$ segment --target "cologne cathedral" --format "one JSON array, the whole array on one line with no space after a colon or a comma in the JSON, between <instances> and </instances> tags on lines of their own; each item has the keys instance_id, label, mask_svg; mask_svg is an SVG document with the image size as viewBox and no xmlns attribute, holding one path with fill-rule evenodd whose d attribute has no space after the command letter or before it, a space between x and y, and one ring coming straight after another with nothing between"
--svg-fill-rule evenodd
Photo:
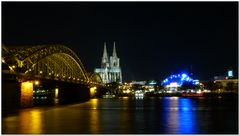
<instances>
[{"instance_id":1,"label":"cologne cathedral","mask_svg":"<svg viewBox=\"0 0 240 136\"><path fill-rule=\"evenodd\" d=\"M101 64L101 68L97 68L96 67L95 72L99 74L102 79L103 83L109 83L113 82L122 83L122 76L120 64L120 60L117 56L115 44L115 42L114 41L113 50L112 56L110 56L110 61L107 52L106 43L104 43L104 48L102 60Z\"/></svg>"}]
</instances>

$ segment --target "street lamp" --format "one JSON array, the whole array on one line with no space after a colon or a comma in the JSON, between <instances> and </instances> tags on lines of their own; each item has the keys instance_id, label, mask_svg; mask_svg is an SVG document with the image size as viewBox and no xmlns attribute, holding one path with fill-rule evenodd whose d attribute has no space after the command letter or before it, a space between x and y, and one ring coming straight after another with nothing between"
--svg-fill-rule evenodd
<instances>
[{"instance_id":1,"label":"street lamp","mask_svg":"<svg viewBox=\"0 0 240 136\"><path fill-rule=\"evenodd\" d=\"M39 81L35 81L35 85L39 85Z\"/></svg>"}]
</instances>

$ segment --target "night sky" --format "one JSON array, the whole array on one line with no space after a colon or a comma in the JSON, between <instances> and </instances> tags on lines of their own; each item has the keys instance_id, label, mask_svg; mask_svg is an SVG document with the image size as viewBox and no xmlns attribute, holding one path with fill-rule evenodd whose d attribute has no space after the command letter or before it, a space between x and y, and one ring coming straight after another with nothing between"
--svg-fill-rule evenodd
<instances>
[{"instance_id":1,"label":"night sky","mask_svg":"<svg viewBox=\"0 0 240 136\"><path fill-rule=\"evenodd\" d=\"M235 77L237 75L238 65L238 2L217 2L213 3L207 2L194 3L180 2L176 3L172 2L151 2L147 3L143 2L115 2L111 3L103 2L75 2L63 3L57 2L53 3L33 2L35 3L20 2L16 3L12 2L2 2L2 43L8 46L55 44L62 44L67 46L73 50L80 58L87 71L93 72L95 68L100 67L103 50L103 43L107 41L108 55L112 55L113 41L116 41L116 48L123 74L123 80L136 80L159 79L165 78L171 74L176 74L182 71L189 71L192 66L193 79L208 80L217 75L226 75L229 67L233 68Z\"/></svg>"}]
</instances>

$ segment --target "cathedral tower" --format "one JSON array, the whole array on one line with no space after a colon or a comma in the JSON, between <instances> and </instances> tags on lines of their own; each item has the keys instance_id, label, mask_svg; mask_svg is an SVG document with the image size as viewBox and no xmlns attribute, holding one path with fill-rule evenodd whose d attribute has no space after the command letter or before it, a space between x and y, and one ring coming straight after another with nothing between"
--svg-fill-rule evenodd
<instances>
[{"instance_id":1,"label":"cathedral tower","mask_svg":"<svg viewBox=\"0 0 240 136\"><path fill-rule=\"evenodd\" d=\"M118 68L120 66L119 63L119 58L117 56L115 44L115 43L114 41L113 49L113 53L111 57L110 58L110 66L113 68Z\"/></svg>"},{"instance_id":2,"label":"cathedral tower","mask_svg":"<svg viewBox=\"0 0 240 136\"><path fill-rule=\"evenodd\" d=\"M117 56L115 43L114 41L113 50L112 56L110 56L110 62L107 53L106 43L104 43L104 49L102 58L101 67L102 68L96 68L95 71L97 74L98 72L104 82L102 83L108 83L115 82L122 83L122 75L120 65L120 60Z\"/></svg>"},{"instance_id":3,"label":"cathedral tower","mask_svg":"<svg viewBox=\"0 0 240 136\"><path fill-rule=\"evenodd\" d=\"M102 59L101 68L105 68L109 67L109 61L107 53L106 43L104 43L104 48L103 55Z\"/></svg>"}]
</instances>

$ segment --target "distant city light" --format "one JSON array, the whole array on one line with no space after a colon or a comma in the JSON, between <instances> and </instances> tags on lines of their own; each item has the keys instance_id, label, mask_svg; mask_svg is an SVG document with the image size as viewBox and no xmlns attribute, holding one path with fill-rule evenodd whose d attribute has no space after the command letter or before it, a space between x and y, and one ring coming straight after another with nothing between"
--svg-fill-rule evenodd
<instances>
[{"instance_id":1,"label":"distant city light","mask_svg":"<svg viewBox=\"0 0 240 136\"><path fill-rule=\"evenodd\" d=\"M228 72L228 77L233 77L233 72L234 71L230 70Z\"/></svg>"},{"instance_id":2,"label":"distant city light","mask_svg":"<svg viewBox=\"0 0 240 136\"><path fill-rule=\"evenodd\" d=\"M35 81L35 85L39 85L39 81Z\"/></svg>"},{"instance_id":3,"label":"distant city light","mask_svg":"<svg viewBox=\"0 0 240 136\"><path fill-rule=\"evenodd\" d=\"M58 98L59 90L58 88L55 88L55 98Z\"/></svg>"},{"instance_id":4,"label":"distant city light","mask_svg":"<svg viewBox=\"0 0 240 136\"><path fill-rule=\"evenodd\" d=\"M182 74L182 78L184 78L188 76L186 74Z\"/></svg>"},{"instance_id":5,"label":"distant city light","mask_svg":"<svg viewBox=\"0 0 240 136\"><path fill-rule=\"evenodd\" d=\"M158 83L154 81L152 81L148 84L152 85L156 85Z\"/></svg>"},{"instance_id":6,"label":"distant city light","mask_svg":"<svg viewBox=\"0 0 240 136\"><path fill-rule=\"evenodd\" d=\"M170 83L169 87L179 87L179 84L177 82L174 82Z\"/></svg>"}]
</instances>

